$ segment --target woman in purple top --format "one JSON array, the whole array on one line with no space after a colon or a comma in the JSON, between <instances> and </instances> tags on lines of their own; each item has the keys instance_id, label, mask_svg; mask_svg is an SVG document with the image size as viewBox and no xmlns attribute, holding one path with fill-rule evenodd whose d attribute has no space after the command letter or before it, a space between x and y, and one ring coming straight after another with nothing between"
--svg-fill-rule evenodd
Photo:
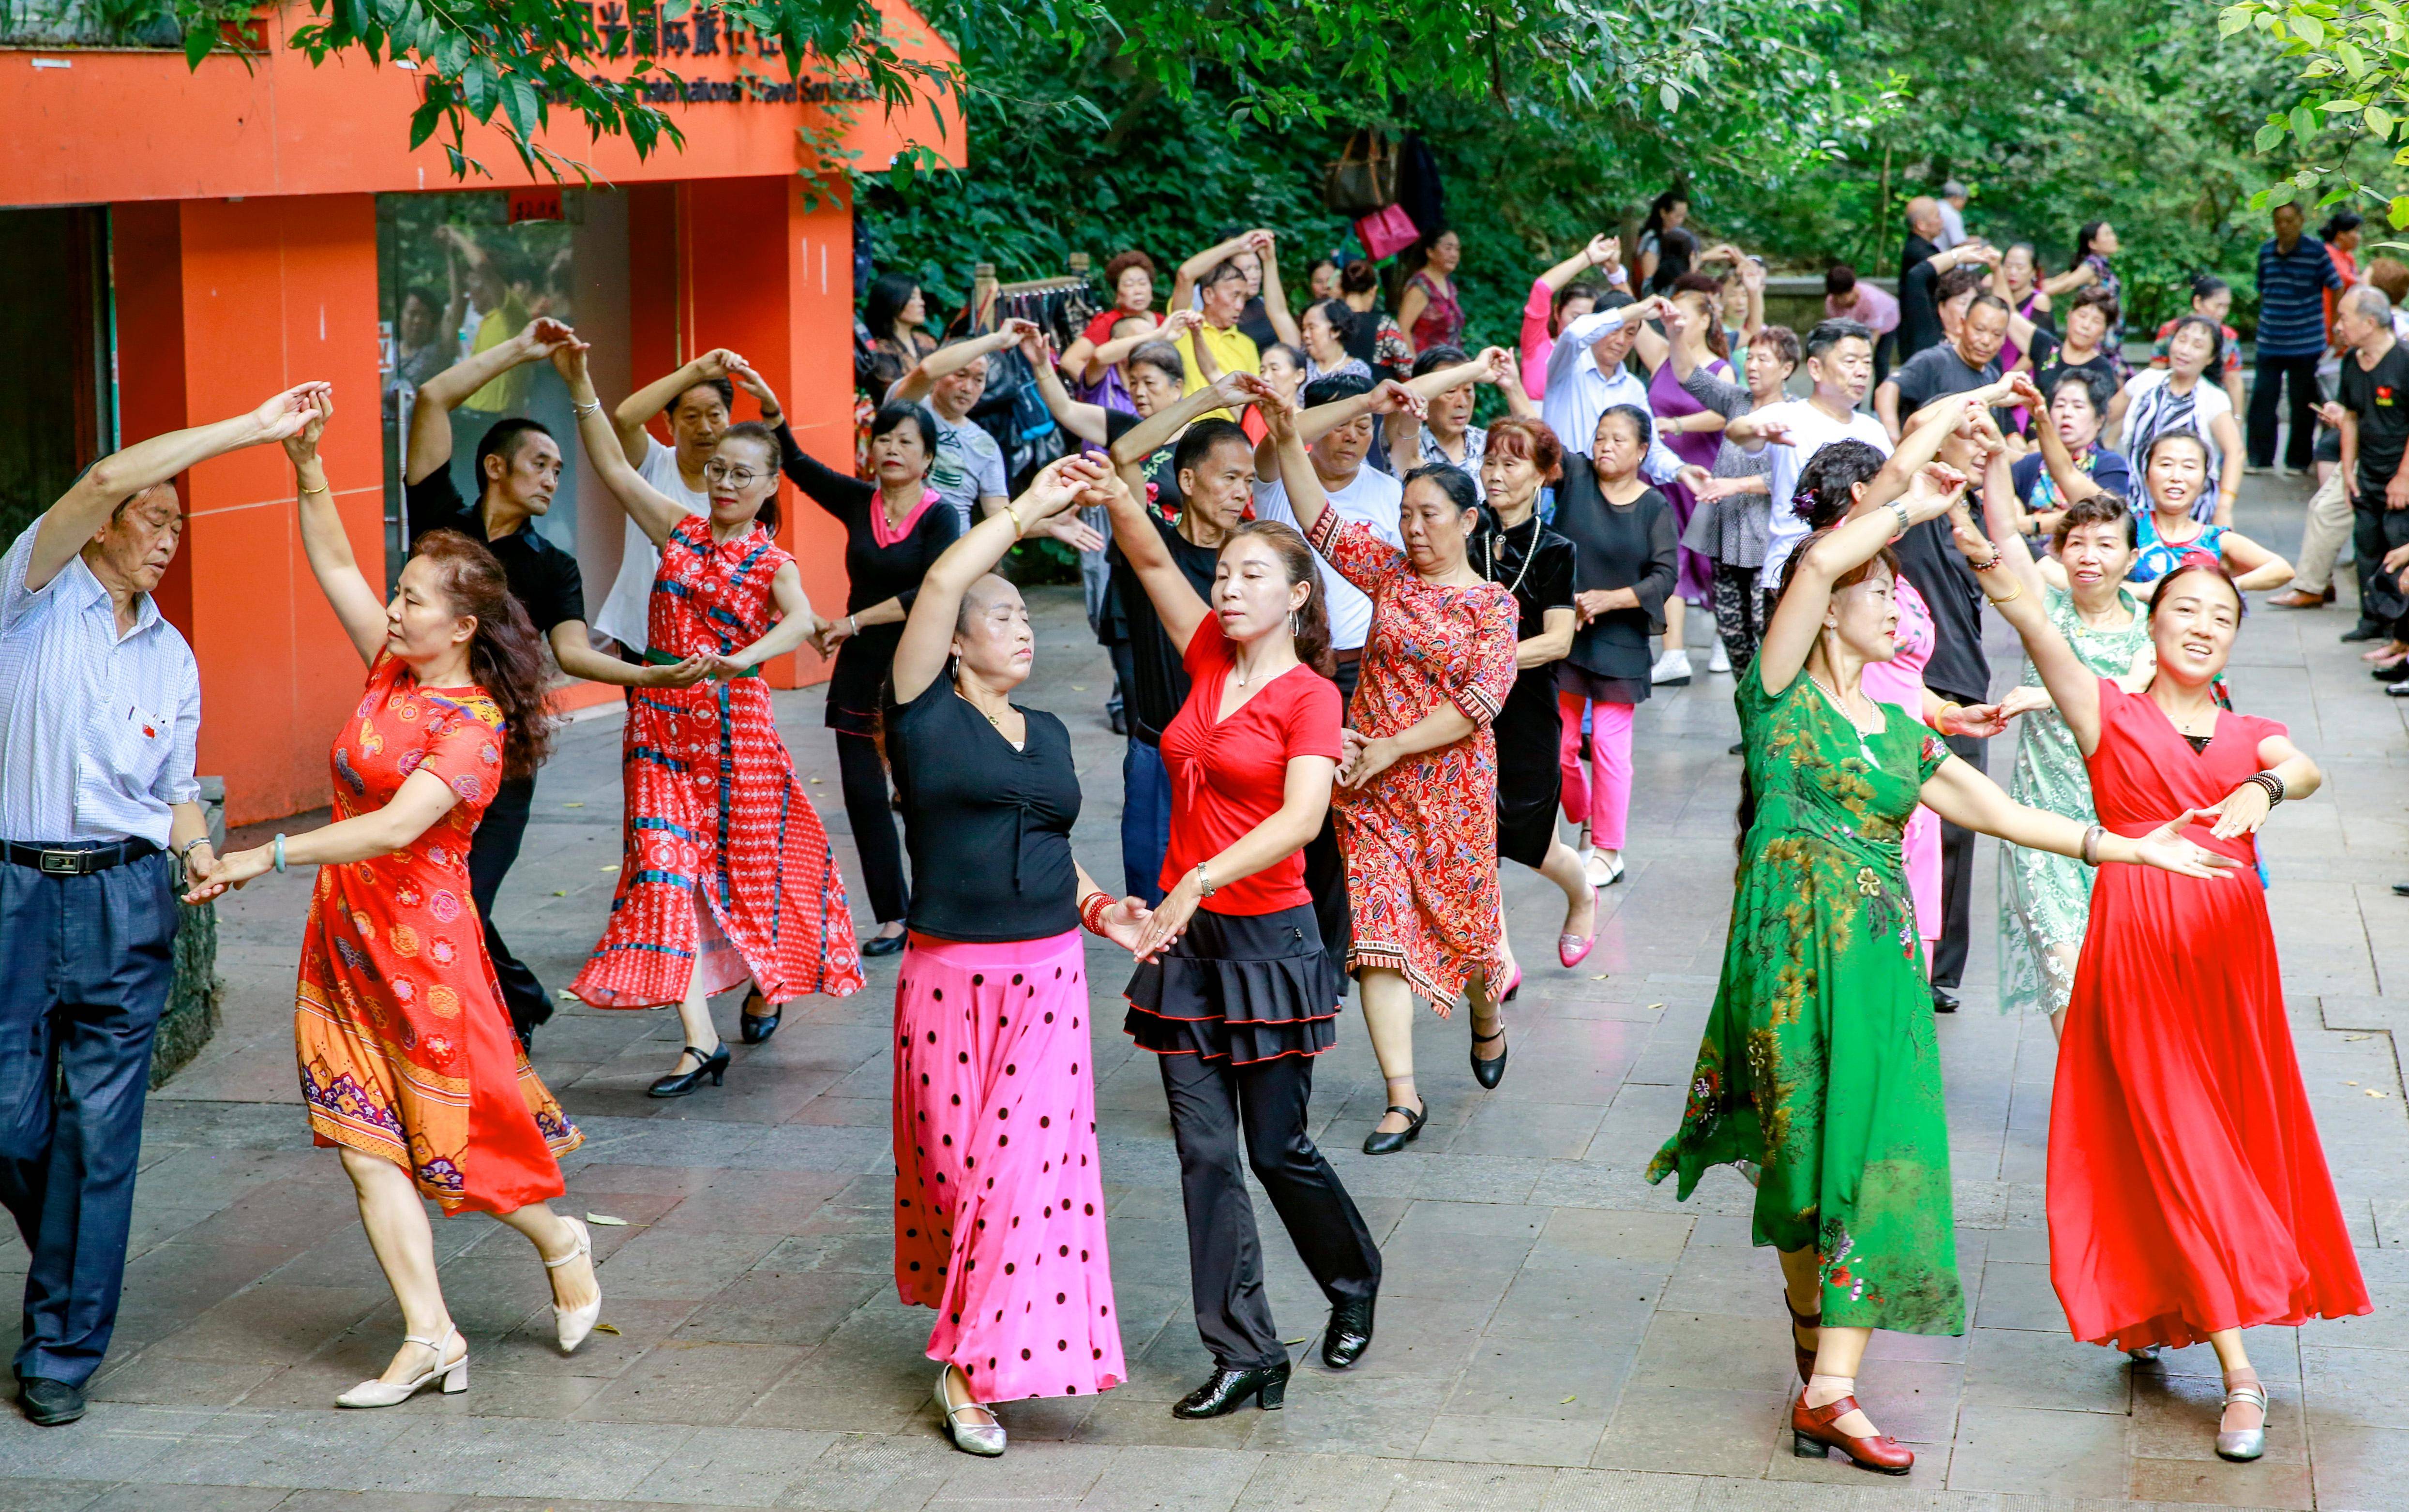
<instances>
[{"instance_id":1,"label":"woman in purple top","mask_svg":"<svg viewBox=\"0 0 2409 1512\"><path fill-rule=\"evenodd\" d=\"M1672 345L1653 329L1643 324L1635 350L1652 372L1648 399L1664 443L1686 465L1710 468L1720 451L1724 416L1702 404L1683 388L1670 357ZM1724 331L1717 314L1720 287L1710 276L1690 271L1676 278L1666 297L1686 316L1675 339L1683 341L1691 367L1704 369L1727 382L1734 381ZM1679 600L1705 607L1710 600L1712 559L1685 548L1681 551L1676 598L1666 602L1665 644L1667 654L1681 647L1682 618L1676 605ZM1675 480L1657 484L1674 512L1677 537L1687 526L1696 501L1690 488ZM1724 670L1724 655L1718 641L1710 670Z\"/></svg>"}]
</instances>

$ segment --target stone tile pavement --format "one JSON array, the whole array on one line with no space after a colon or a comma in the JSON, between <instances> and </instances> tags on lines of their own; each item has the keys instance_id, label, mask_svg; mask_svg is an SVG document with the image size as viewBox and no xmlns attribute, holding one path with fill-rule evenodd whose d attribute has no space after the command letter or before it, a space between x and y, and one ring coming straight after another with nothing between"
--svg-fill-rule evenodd
<instances>
[{"instance_id":1,"label":"stone tile pavement","mask_svg":"<svg viewBox=\"0 0 2409 1512\"><path fill-rule=\"evenodd\" d=\"M1970 1333L1959 1340L1879 1335L1864 1387L1882 1421L1920 1451L1904 1483L1792 1457L1782 1426L1790 1377L1773 1257L1749 1246L1748 1188L1724 1173L1683 1206L1639 1174L1674 1122L1718 966L1727 909L1734 770L1728 679L1705 679L1643 712L1630 881L1610 892L1598 951L1577 972L1554 964L1552 889L1510 867L1506 888L1529 976L1511 1019L1515 1062L1499 1091L1482 1094L1465 1073L1463 1020L1422 1019L1417 1040L1433 1121L1411 1153L1372 1161L1355 1152L1382 1090L1358 1024L1321 1064L1316 1109L1329 1151L1385 1244L1389 1275L1377 1345L1354 1372L1330 1375L1306 1349L1322 1307L1274 1224L1266 1227L1274 1303L1303 1362L1286 1411L1180 1425L1164 1409L1205 1367L1190 1314L1174 1160L1154 1065L1123 1041L1109 993L1098 999L1095 1067L1130 1383L1100 1399L1009 1404L1012 1451L992 1463L950 1451L928 1409L927 1315L900 1307L889 1282L887 1025L893 962L856 999L801 1004L769 1045L741 1048L726 1088L663 1104L642 1095L678 1041L673 1017L567 1008L539 1038L537 1063L585 1130L567 1206L625 1220L597 1231L610 1333L564 1361L549 1344L543 1275L514 1237L481 1217L438 1224L446 1292L472 1347L471 1390L375 1413L333 1410L334 1392L380 1369L400 1330L332 1154L310 1149L295 1092L288 998L307 878L266 879L224 908L227 1025L215 1045L151 1101L124 1316L90 1418L63 1432L0 1420L0 1509L269 1509L290 1512L660 1506L1549 1512L1823 1512L1863 1507L1986 1512L2189 1505L2373 1511L2409 1505L2409 1140L2396 1046L2409 979L2409 907L2387 885L2409 874L2402 714L2334 641L2344 615L2259 611L2245 627L2233 681L2245 706L2286 719L2330 774L2327 792L2281 813L2270 834L2274 911L2296 1032L2327 1145L2379 1308L2373 1317L2253 1338L2275 1398L2272 1450L2247 1468L2212 1457L2216 1372L2204 1347L2145 1372L2067 1337L2048 1283L2041 1202L2052 1044L2045 1024L1993 1011L1992 870L1986 859L1966 1011L1942 1023ZM578 723L544 777L526 854L501 904L508 935L556 987L599 929L618 858L617 717ZM1042 655L1029 701L1062 712L1076 735L1088 800L1077 841L1092 871L1114 873L1118 748L1099 713L1108 676L1066 590L1040 595ZM781 696L783 725L832 832L846 828L816 693ZM2305 489L2253 481L2243 528L2290 551Z\"/></svg>"}]
</instances>

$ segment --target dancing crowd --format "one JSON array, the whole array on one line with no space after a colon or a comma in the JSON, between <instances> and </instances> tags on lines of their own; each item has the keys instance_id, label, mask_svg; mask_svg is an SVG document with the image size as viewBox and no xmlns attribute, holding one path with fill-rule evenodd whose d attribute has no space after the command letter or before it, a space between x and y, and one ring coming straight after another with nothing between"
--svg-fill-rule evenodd
<instances>
[{"instance_id":1,"label":"dancing crowd","mask_svg":"<svg viewBox=\"0 0 2409 1512\"><path fill-rule=\"evenodd\" d=\"M1103 1211L1084 930L1118 947L1124 1033L1157 1058L1181 1174L1197 1331L1212 1368L1175 1417L1282 1406L1292 1362L1268 1303L1249 1169L1330 1305L1320 1355L1343 1371L1372 1347L1384 1257L1309 1128L1315 1058L1335 1043L1350 982L1388 1095L1363 1153L1406 1149L1428 1117L1412 1050L1417 1004L1464 1020L1474 1082L1503 1086L1520 967L1498 887L1501 859L1535 869L1565 896L1555 950L1568 969L1592 950L1602 888L1625 879L1635 729L1654 688L1693 682L1682 615L1704 611L1739 715L1736 880L1725 961L1681 1120L1647 1171L1686 1198L1719 1165L1754 1186L1754 1241L1779 1251L1800 1390L1790 1409L1797 1451L1903 1474L1914 1460L1855 1395L1871 1331L1964 1332L1936 1014L1955 1011L1970 933L1974 835L2000 844L2001 1007L2046 1013L2058 1040L2047 1192L2052 1273L2072 1335L2132 1356L2208 1341L2226 1373L2217 1453L2258 1457L2267 1406L2243 1331L2370 1310L2293 1055L2254 836L2321 775L2279 723L2236 711L2223 678L2250 593L2291 582L2293 566L2230 526L2244 458L2272 456L2274 383L2294 383L2293 447L2329 423L2387 672L2409 667L2409 536L2403 355L2383 279L2349 278L2286 210L2262 256L2260 359L2246 450L2228 289L2203 278L2149 367L2128 371L2113 226L2084 225L2063 275L1968 235L1957 187L1911 203L1897 294L1834 266L1810 329L1767 324L1764 261L1698 236L1678 192L1658 198L1631 256L1608 235L1534 277L1514 346L1467 346L1455 234L1429 234L1388 291L1368 261L1319 261L1292 310L1269 232L1242 232L1181 262L1161 311L1145 252L1107 264L1111 302L1063 349L1017 318L935 339L918 287L881 279L858 339L868 402L854 467L809 455L758 371L718 348L605 407L575 329L540 317L418 385L404 453L411 554L386 597L354 560L320 451L336 395L306 382L232 420L145 440L98 462L0 560L0 913L21 1049L0 1186L32 1252L17 1375L33 1421L73 1421L114 1325L146 1067L180 896L196 905L291 865L316 867L296 994L296 1064L313 1136L337 1151L406 1324L389 1368L337 1400L362 1408L466 1388L469 1346L444 1305L426 1205L491 1213L528 1238L551 1278L564 1352L597 1327L603 1303L584 1224L550 1210L579 1133L527 1058L552 998L492 924L552 740L555 671L624 687L625 852L606 925L568 992L598 1010L677 1009L684 1045L651 1094L708 1095L732 1070L710 1000L743 986L742 1040L772 1038L790 1001L864 988L864 958L894 956L895 1282L933 1312L934 1405L959 1448L1003 1453L1000 1402L1106 1391L1126 1379ZM306 558L368 678L331 750L332 823L218 857L196 804L197 670L151 598L183 525L171 478L209 457L272 441L290 458ZM1073 853L1083 788L1064 720L1017 701L1037 645L1008 557L1041 535L1076 552L1125 735L1118 871ZM628 526L624 567L590 628L577 562L532 528L556 496L570 439L521 416L483 431L466 493L453 482L451 410L536 363L567 385L581 451ZM807 649L834 662L825 702L870 915L859 930L828 836L776 728L762 664ZM786 482L844 529L843 612L815 608L777 533ZM1067 440L1016 469L973 413L1007 354ZM2301 405L2284 289L2338 296L2318 336L2346 349L2337 401ZM2024 642L2023 677L1995 700L1981 632L1986 604ZM1987 742L2014 729L2007 785L1985 775Z\"/></svg>"}]
</instances>

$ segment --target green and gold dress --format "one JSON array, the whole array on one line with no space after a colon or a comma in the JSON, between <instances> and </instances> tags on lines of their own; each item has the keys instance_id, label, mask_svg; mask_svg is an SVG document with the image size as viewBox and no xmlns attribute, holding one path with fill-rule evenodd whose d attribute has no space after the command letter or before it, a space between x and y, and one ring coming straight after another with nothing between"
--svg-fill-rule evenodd
<instances>
[{"instance_id":1,"label":"green and gold dress","mask_svg":"<svg viewBox=\"0 0 2409 1512\"><path fill-rule=\"evenodd\" d=\"M1926 978L1903 864L1901 836L1923 784L1949 755L1938 736L1890 704L1882 732L1863 735L1801 672L1780 696L1767 696L1757 676L1742 676L1737 699L1756 808L1744 841L1723 973L1692 1081L1682 1125L1648 1168L1652 1183L1678 1171L1680 1198L1687 1199L1707 1167L1744 1161L1762 1167L1754 1211L1754 1242L1790 1252L1813 1246L1821 1258L1825 1323L1924 1333L1963 1333L1966 1311L1955 1256L1953 1199L1941 1079Z\"/></svg>"}]
</instances>

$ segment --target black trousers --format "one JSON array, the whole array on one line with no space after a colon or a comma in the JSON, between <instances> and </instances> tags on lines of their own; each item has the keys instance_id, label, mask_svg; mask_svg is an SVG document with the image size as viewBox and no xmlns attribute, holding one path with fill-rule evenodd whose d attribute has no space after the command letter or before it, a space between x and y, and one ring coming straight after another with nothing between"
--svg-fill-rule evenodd
<instances>
[{"instance_id":1,"label":"black trousers","mask_svg":"<svg viewBox=\"0 0 2409 1512\"><path fill-rule=\"evenodd\" d=\"M171 990L173 940L180 922L171 861L155 853L88 876L55 876L0 860L0 1194L29 1252L16 1374L82 1385L103 1362L119 1313L153 1034Z\"/></svg>"},{"instance_id":2,"label":"black trousers","mask_svg":"<svg viewBox=\"0 0 2409 1512\"><path fill-rule=\"evenodd\" d=\"M1200 1336L1219 1365L1239 1369L1273 1366L1288 1358L1267 1300L1259 1231L1241 1171L1241 1153L1260 1181L1311 1274L1331 1303L1377 1295L1381 1274L1380 1253L1355 1204L1305 1130L1314 1058L1291 1055L1239 1066L1193 1055L1161 1055L1159 1058L1178 1154L1190 1258L1192 1297Z\"/></svg>"},{"instance_id":3,"label":"black trousers","mask_svg":"<svg viewBox=\"0 0 2409 1512\"><path fill-rule=\"evenodd\" d=\"M519 854L530 814L536 780L529 777L501 781L492 802L474 832L469 860L472 893L483 925L485 944L514 1032L524 1044L532 1029L549 1020L555 1010L551 997L533 972L512 954L495 923L494 907L498 889Z\"/></svg>"},{"instance_id":4,"label":"black trousers","mask_svg":"<svg viewBox=\"0 0 2409 1512\"><path fill-rule=\"evenodd\" d=\"M2273 463L2279 418L2279 389L2289 383L2289 430L2286 444L2286 466L2303 470L2311 466L2316 425L2315 408L2321 398L2315 372L2319 358L2315 355L2279 356L2259 354L2248 407L2246 445L2250 465L2264 468Z\"/></svg>"},{"instance_id":5,"label":"black trousers","mask_svg":"<svg viewBox=\"0 0 2409 1512\"><path fill-rule=\"evenodd\" d=\"M887 778L876 740L840 729L835 736L843 797L874 916L880 924L904 919L908 912L908 892L903 859L891 809Z\"/></svg>"},{"instance_id":6,"label":"black trousers","mask_svg":"<svg viewBox=\"0 0 2409 1512\"><path fill-rule=\"evenodd\" d=\"M1334 967L1344 975L1351 942L1351 909L1348 896L1345 862L1334 834L1334 809L1327 813L1319 833L1304 847L1305 883L1310 895L1325 949ZM1351 661L1339 664L1335 680L1342 695L1343 707L1350 703L1360 676L1360 663Z\"/></svg>"},{"instance_id":7,"label":"black trousers","mask_svg":"<svg viewBox=\"0 0 2409 1512\"><path fill-rule=\"evenodd\" d=\"M1895 328L1891 331L1881 333L1876 341L1873 353L1873 388L1879 388L1897 362L1898 331Z\"/></svg>"},{"instance_id":8,"label":"black trousers","mask_svg":"<svg viewBox=\"0 0 2409 1512\"><path fill-rule=\"evenodd\" d=\"M2409 511L2387 510L2383 486L2371 487L2362 480L2353 511L2353 549L2359 576L2362 621L2392 629L2396 635L2409 619L2395 620L2390 612L2402 602L2397 574L2384 573L2381 564L2386 554L2409 540Z\"/></svg>"},{"instance_id":9,"label":"black trousers","mask_svg":"<svg viewBox=\"0 0 2409 1512\"><path fill-rule=\"evenodd\" d=\"M1954 988L1961 983L1969 950L1976 832L1942 820L1942 924L1932 964L1931 981L1935 986ZM1986 742L1965 736L1947 736L1945 741L1952 753L1982 770L1987 770ZM1960 698L1960 702L1980 702L1979 698Z\"/></svg>"}]
</instances>

